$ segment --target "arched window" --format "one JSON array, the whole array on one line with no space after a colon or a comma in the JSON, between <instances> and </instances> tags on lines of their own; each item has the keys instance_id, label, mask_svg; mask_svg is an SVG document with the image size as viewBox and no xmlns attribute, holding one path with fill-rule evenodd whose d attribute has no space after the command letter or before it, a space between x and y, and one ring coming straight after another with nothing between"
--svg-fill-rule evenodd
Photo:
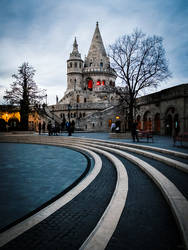
<instances>
[{"instance_id":1,"label":"arched window","mask_svg":"<svg viewBox=\"0 0 188 250\"><path fill-rule=\"evenodd\" d=\"M77 103L81 102L80 101L80 97L81 96L77 95Z\"/></svg>"},{"instance_id":2,"label":"arched window","mask_svg":"<svg viewBox=\"0 0 188 250\"><path fill-rule=\"evenodd\" d=\"M70 62L70 68L72 68L72 62Z\"/></svg>"},{"instance_id":3,"label":"arched window","mask_svg":"<svg viewBox=\"0 0 188 250\"><path fill-rule=\"evenodd\" d=\"M103 62L100 62L100 66L102 69L103 65Z\"/></svg>"},{"instance_id":4,"label":"arched window","mask_svg":"<svg viewBox=\"0 0 188 250\"><path fill-rule=\"evenodd\" d=\"M85 113L83 113L83 117L85 117Z\"/></svg>"},{"instance_id":5,"label":"arched window","mask_svg":"<svg viewBox=\"0 0 188 250\"><path fill-rule=\"evenodd\" d=\"M77 62L74 63L75 68L77 68Z\"/></svg>"},{"instance_id":6,"label":"arched window","mask_svg":"<svg viewBox=\"0 0 188 250\"><path fill-rule=\"evenodd\" d=\"M102 85L101 84L101 81L99 79L96 84L98 86Z\"/></svg>"},{"instance_id":7,"label":"arched window","mask_svg":"<svg viewBox=\"0 0 188 250\"><path fill-rule=\"evenodd\" d=\"M89 91L90 90L94 89L93 88L93 81L90 79L88 79L87 83Z\"/></svg>"},{"instance_id":8,"label":"arched window","mask_svg":"<svg viewBox=\"0 0 188 250\"><path fill-rule=\"evenodd\" d=\"M81 69L82 66L81 61L79 65Z\"/></svg>"},{"instance_id":9,"label":"arched window","mask_svg":"<svg viewBox=\"0 0 188 250\"><path fill-rule=\"evenodd\" d=\"M84 98L84 103L86 103L86 98Z\"/></svg>"}]
</instances>

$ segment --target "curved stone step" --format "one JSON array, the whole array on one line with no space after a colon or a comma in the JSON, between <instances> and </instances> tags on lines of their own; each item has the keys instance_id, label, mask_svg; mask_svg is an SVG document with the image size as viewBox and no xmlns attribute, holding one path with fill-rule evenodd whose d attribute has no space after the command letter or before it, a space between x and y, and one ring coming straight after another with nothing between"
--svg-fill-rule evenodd
<instances>
[{"instance_id":1,"label":"curved stone step","mask_svg":"<svg viewBox=\"0 0 188 250\"><path fill-rule=\"evenodd\" d=\"M117 145L113 143L114 144L103 142L97 142L90 140L80 140L80 142L84 142L91 143L97 145L100 143L100 145L108 146L119 149L129 151L135 153L140 154L144 156L149 157L156 160L160 161L168 165L176 168L187 173L188 173L188 164L172 159L170 159L167 157L157 154L146 151L145 150L137 149L130 147L122 145Z\"/></svg>"},{"instance_id":2,"label":"curved stone step","mask_svg":"<svg viewBox=\"0 0 188 250\"><path fill-rule=\"evenodd\" d=\"M86 152L94 158L95 164L93 169L79 184L66 194L48 206L44 208L37 213L23 221L12 227L6 231L0 234L0 247L1 247L7 243L23 233L39 223L45 219L74 198L88 186L96 177L99 173L101 169L102 165L102 162L99 156L95 153L85 148L81 148L80 146L77 146L69 144L68 147L72 149L75 149L82 152L82 151ZM25 142L22 137L21 140L19 138L19 142ZM29 139L29 143L32 143L32 139ZM43 142L42 144L48 145L50 145ZM35 141L34 143L36 143L36 139ZM37 143L41 144L39 142L39 141ZM58 146L57 143L56 146Z\"/></svg>"},{"instance_id":3,"label":"curved stone step","mask_svg":"<svg viewBox=\"0 0 188 250\"><path fill-rule=\"evenodd\" d=\"M182 234L186 249L188 249L188 202L187 200L181 193L174 184L170 181L162 174L160 172L144 161L130 154L120 150L108 147L107 147L103 145L102 146L98 144L99 145L93 144L99 149L101 149L109 151L120 155L124 157L132 162L141 168L144 172L150 176L160 189L168 203L173 213L180 230L181 234ZM81 142L83 143L80 144L88 145L89 144Z\"/></svg>"},{"instance_id":4,"label":"curved stone step","mask_svg":"<svg viewBox=\"0 0 188 250\"><path fill-rule=\"evenodd\" d=\"M188 159L188 154L180 152L178 152L174 150L170 150L162 148L151 146L143 145L134 143L130 143L114 141L94 139L91 140L94 142L106 142L104 143L119 145L126 146L130 147L135 148L146 150L150 150L166 154L171 155L182 158L187 159ZM78 137L76 138L71 138L73 139L77 139L79 138L79 140L86 140L88 141L92 139L90 138L85 138Z\"/></svg>"}]
</instances>

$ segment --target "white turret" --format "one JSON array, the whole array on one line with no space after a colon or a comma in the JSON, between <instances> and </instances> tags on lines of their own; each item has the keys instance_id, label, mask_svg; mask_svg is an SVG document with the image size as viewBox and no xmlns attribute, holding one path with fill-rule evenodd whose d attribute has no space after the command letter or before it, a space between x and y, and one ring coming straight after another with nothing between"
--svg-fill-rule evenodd
<instances>
[{"instance_id":1,"label":"white turret","mask_svg":"<svg viewBox=\"0 0 188 250\"><path fill-rule=\"evenodd\" d=\"M81 58L81 55L78 50L78 45L76 39L76 37L73 44L73 50L71 54L70 52L70 56L68 60L67 61L67 87L66 94L71 91L76 90L81 90L82 84L82 78L83 62Z\"/></svg>"}]
</instances>

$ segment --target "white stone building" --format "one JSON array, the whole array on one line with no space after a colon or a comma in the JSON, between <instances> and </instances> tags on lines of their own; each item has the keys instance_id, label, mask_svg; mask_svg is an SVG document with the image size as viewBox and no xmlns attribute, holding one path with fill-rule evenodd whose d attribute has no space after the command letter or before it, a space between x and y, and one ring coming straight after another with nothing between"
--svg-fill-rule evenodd
<instances>
[{"instance_id":1,"label":"white stone building","mask_svg":"<svg viewBox=\"0 0 188 250\"><path fill-rule=\"evenodd\" d=\"M117 98L115 94L110 90L110 86L115 86L116 75L115 71L110 67L110 61L108 56L107 56L99 29L98 23L97 23L88 53L88 54L84 61L82 60L81 55L78 50L78 45L75 37L73 45L73 49L67 62L67 88L64 95L61 100L54 105L49 107L52 112L57 116L68 121L70 112L70 120L75 122L77 128L83 130L88 130L89 128L85 123L86 117L91 116L96 113L110 108L117 102ZM90 125L91 129L95 129L95 122Z\"/></svg>"}]
</instances>

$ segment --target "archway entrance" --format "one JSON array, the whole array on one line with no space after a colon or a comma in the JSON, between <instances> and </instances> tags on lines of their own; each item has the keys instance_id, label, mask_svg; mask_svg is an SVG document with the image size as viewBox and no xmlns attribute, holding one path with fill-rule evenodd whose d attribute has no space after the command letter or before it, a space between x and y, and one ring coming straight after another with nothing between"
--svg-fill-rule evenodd
<instances>
[{"instance_id":1,"label":"archway entrance","mask_svg":"<svg viewBox=\"0 0 188 250\"><path fill-rule=\"evenodd\" d=\"M8 123L9 129L10 130L18 130L19 128L19 120L15 118L11 118L13 119L9 119Z\"/></svg>"},{"instance_id":2,"label":"archway entrance","mask_svg":"<svg viewBox=\"0 0 188 250\"><path fill-rule=\"evenodd\" d=\"M170 115L169 113L166 120L165 133L167 136L171 136L172 134L172 127L173 129L172 122L173 124L172 120L173 121L171 113Z\"/></svg>"},{"instance_id":3,"label":"archway entrance","mask_svg":"<svg viewBox=\"0 0 188 250\"><path fill-rule=\"evenodd\" d=\"M151 131L152 129L152 124L151 113L148 111L144 114L143 119L143 130L147 130Z\"/></svg>"},{"instance_id":4,"label":"archway entrance","mask_svg":"<svg viewBox=\"0 0 188 250\"><path fill-rule=\"evenodd\" d=\"M6 131L6 124L5 120L1 119L0 120L0 131L2 132Z\"/></svg>"},{"instance_id":5,"label":"archway entrance","mask_svg":"<svg viewBox=\"0 0 188 250\"><path fill-rule=\"evenodd\" d=\"M141 130L141 116L139 114L137 117L137 125L138 123L137 128L139 130Z\"/></svg>"},{"instance_id":6,"label":"archway entrance","mask_svg":"<svg viewBox=\"0 0 188 250\"><path fill-rule=\"evenodd\" d=\"M160 133L160 115L158 112L155 116L154 123L154 130L157 134Z\"/></svg>"}]
</instances>

